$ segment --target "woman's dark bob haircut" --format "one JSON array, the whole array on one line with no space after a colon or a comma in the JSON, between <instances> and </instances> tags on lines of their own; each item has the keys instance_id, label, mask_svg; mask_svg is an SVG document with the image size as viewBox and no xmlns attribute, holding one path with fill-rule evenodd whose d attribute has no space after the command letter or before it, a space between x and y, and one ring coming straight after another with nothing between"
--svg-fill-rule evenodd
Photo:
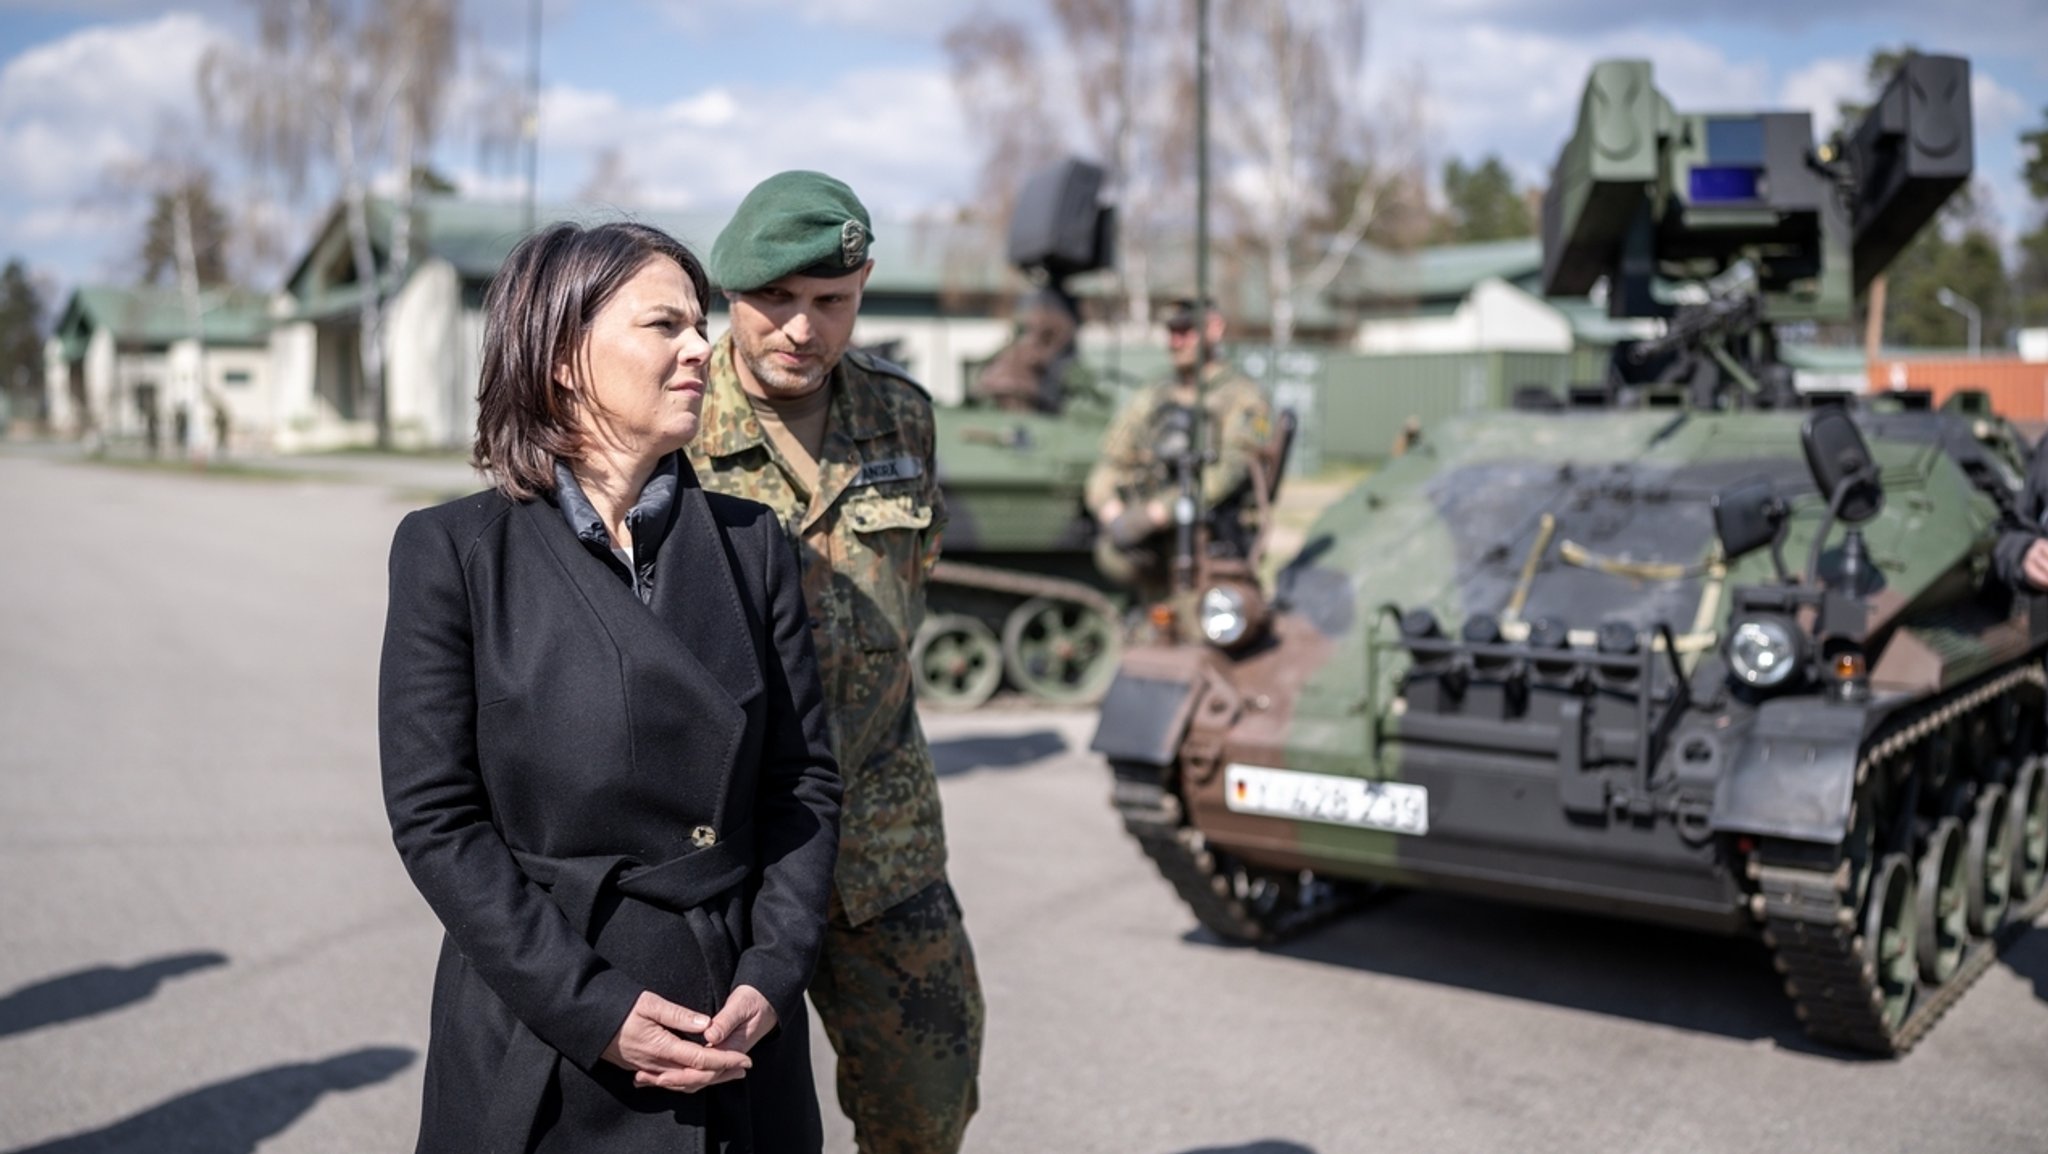
<instances>
[{"instance_id":1,"label":"woman's dark bob haircut","mask_svg":"<svg viewBox=\"0 0 2048 1154\"><path fill-rule=\"evenodd\" d=\"M559 386L554 377L554 366L572 362L596 313L650 260L666 257L680 265L693 286L700 308L709 308L709 284L702 264L688 247L659 229L627 221L586 227L567 222L549 225L520 242L491 282L485 300L486 320L477 398L479 407L472 465L491 474L499 490L513 500L529 500L555 488L555 459L576 459L583 451L579 393Z\"/></svg>"}]
</instances>

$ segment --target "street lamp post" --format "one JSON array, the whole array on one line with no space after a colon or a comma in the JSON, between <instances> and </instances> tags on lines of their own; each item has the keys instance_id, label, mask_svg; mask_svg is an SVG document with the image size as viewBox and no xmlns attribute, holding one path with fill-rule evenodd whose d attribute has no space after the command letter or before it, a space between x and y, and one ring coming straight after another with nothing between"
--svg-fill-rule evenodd
<instances>
[{"instance_id":1,"label":"street lamp post","mask_svg":"<svg viewBox=\"0 0 2048 1154\"><path fill-rule=\"evenodd\" d=\"M1979 357L1981 350L1981 312L1975 304L1946 287L1939 287L1935 297L1940 305L1964 316L1967 323L1969 355L1973 358Z\"/></svg>"}]
</instances>

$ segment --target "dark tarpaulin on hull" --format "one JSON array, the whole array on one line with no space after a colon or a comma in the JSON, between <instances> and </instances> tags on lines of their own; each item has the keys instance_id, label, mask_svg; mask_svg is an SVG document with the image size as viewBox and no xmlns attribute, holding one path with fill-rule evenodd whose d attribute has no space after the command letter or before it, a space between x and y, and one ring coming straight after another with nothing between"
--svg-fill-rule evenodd
<instances>
[{"instance_id":1,"label":"dark tarpaulin on hull","mask_svg":"<svg viewBox=\"0 0 2048 1154\"><path fill-rule=\"evenodd\" d=\"M1626 463L1602 466L1562 466L1553 462L1497 462L1454 468L1432 479L1425 490L1450 533L1455 554L1459 614L1503 613L1514 595L1545 513L1557 518L1519 616L1529 622L1555 616L1574 629L1591 629L1608 620L1624 620L1640 633L1662 623L1681 633L1691 628L1702 593L1702 569L1715 537L1711 502L1715 494L1739 482L1768 477L1783 497L1812 492L1812 484L1798 460L1727 459L1673 466ZM1681 566L1687 577L1657 581L1562 561L1562 547L1568 541L1601 558L1638 564Z\"/></svg>"}]
</instances>

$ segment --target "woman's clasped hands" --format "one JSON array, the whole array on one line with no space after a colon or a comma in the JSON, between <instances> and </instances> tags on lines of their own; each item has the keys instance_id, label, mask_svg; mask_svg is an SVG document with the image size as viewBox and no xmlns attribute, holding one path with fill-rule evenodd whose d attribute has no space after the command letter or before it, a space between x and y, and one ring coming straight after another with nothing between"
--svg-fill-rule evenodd
<instances>
[{"instance_id":1,"label":"woman's clasped hands","mask_svg":"<svg viewBox=\"0 0 2048 1154\"><path fill-rule=\"evenodd\" d=\"M777 1025L777 1015L766 998L750 985L737 986L715 1017L710 1017L643 990L619 1032L603 1056L606 1061L633 1072L636 1087L654 1087L692 1093L712 1085L739 1079L753 1066L748 1052ZM704 1042L691 1041L685 1034L700 1035Z\"/></svg>"}]
</instances>

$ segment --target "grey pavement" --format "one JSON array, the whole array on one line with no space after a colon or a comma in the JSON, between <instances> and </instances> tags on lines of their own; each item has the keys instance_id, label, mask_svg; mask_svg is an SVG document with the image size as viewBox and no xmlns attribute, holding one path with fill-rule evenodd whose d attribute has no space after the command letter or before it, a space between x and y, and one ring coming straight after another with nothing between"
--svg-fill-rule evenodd
<instances>
[{"instance_id":1,"label":"grey pavement","mask_svg":"<svg viewBox=\"0 0 2048 1154\"><path fill-rule=\"evenodd\" d=\"M356 450L293 454L236 450L197 462L169 450L150 455L140 443L126 440L111 443L89 458L81 443L38 440L0 440L0 452L15 458L75 463L164 474L225 479L319 481L385 486L417 504L441 495L453 496L483 488L486 482L461 453L443 451L387 452Z\"/></svg>"},{"instance_id":2,"label":"grey pavement","mask_svg":"<svg viewBox=\"0 0 2048 1154\"><path fill-rule=\"evenodd\" d=\"M451 481L446 475L362 467L337 483L82 465L62 453L0 450L0 792L0 1151L373 1152L411 1148L438 927L397 865L380 805L375 758L374 687L389 533L402 513ZM981 1112L968 1136L970 1151L1176 1154L1344 1154L1351 1151L2048 1151L2048 932L2025 936L1907 1059L1852 1058L1805 1044L1754 944L1425 895L1406 895L1278 951L1228 949L1201 931L1115 824L1084 713L1012 708L926 718L942 777L955 879L976 945L991 1010ZM851 1149L820 1040L820 1086L835 1152Z\"/></svg>"}]
</instances>

